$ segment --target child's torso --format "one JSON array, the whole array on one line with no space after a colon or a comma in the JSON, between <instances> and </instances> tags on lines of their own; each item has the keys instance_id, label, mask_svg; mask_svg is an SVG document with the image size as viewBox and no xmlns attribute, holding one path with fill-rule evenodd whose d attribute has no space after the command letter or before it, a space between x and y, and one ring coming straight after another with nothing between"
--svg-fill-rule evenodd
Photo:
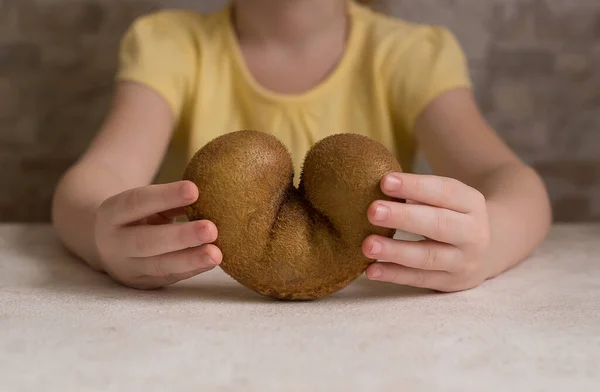
<instances>
[{"instance_id":1,"label":"child's torso","mask_svg":"<svg viewBox=\"0 0 600 392\"><path fill-rule=\"evenodd\" d=\"M405 170L410 170L415 153L414 143L411 136L401 126L394 115L395 109L389 99L388 86L377 65L376 49L369 46L361 20L355 20L345 51L332 72L318 85L301 94L289 95L275 93L261 86L250 72L239 48L226 10L221 12L205 16L201 23L200 40L197 70L190 97L183 110L181 123L177 130L159 177L159 182L179 180L187 161L194 153L208 142L222 134L243 129L252 129L273 134L289 149L292 158L297 184L305 154L316 141L332 134L345 132L362 134L382 143L395 154Z\"/></svg>"}]
</instances>

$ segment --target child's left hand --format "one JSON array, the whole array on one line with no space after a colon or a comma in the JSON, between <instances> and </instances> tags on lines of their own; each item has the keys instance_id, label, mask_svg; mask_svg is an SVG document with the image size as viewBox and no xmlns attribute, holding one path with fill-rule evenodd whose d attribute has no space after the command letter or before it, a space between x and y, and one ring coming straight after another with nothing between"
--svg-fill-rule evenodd
<instances>
[{"instance_id":1,"label":"child's left hand","mask_svg":"<svg viewBox=\"0 0 600 392\"><path fill-rule=\"evenodd\" d=\"M490 241L490 231L485 197L478 191L454 179L429 175L419 175L403 173L395 173L385 177L382 182L382 191L390 197L407 200L407 203L380 201L374 202L369 209L368 214L369 221L376 226L390 228L420 235L427 239L420 241L403 241L373 235L366 238L363 245L363 252L369 258L382 261L371 264L367 270L367 275L369 279L431 289L444 292L460 291L476 287L488 278L488 273L485 260Z\"/></svg>"}]
</instances>

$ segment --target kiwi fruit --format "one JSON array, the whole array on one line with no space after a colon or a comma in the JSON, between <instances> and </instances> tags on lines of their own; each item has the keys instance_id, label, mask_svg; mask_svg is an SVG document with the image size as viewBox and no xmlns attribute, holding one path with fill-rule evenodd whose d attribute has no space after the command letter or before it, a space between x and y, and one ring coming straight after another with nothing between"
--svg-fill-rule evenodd
<instances>
[{"instance_id":1,"label":"kiwi fruit","mask_svg":"<svg viewBox=\"0 0 600 392\"><path fill-rule=\"evenodd\" d=\"M216 244L223 253L222 269L236 281L262 295L284 300L311 300L327 296L345 287L361 275L372 261L362 253L362 243L369 234L392 237L394 230L374 226L368 221L367 210L374 200L390 200L380 189L381 180L388 173L401 171L400 164L384 146L365 136L348 133L333 134L315 143L305 157L298 187L294 186L293 164L288 150L276 137L260 131L245 130L232 132L215 138L195 153L185 169L183 179L193 181L199 189L199 199L185 210L189 220L210 219L217 227L219 232Z\"/></svg>"}]
</instances>

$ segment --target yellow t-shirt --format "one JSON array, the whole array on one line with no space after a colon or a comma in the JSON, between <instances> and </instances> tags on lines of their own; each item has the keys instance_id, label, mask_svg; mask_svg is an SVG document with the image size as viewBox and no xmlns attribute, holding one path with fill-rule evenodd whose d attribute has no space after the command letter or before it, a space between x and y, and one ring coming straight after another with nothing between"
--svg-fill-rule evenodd
<instances>
[{"instance_id":1,"label":"yellow t-shirt","mask_svg":"<svg viewBox=\"0 0 600 392\"><path fill-rule=\"evenodd\" d=\"M292 156L297 182L305 154L315 142L331 134L345 132L365 135L381 143L394 153L405 171L412 171L417 148L413 135L413 125L418 115L431 100L443 91L458 87L471 87L465 57L455 37L446 28L412 23L378 13L350 1L349 12L351 26L345 53L335 69L323 82L306 93L295 95L280 94L267 90L257 83L246 66L230 19L231 5L216 12L204 14L181 10L166 10L140 17L129 29L122 41L118 79L138 82L153 89L165 99L179 121L157 182L179 180L189 159L202 146L219 135L242 129L252 129L273 134L286 145Z\"/></svg>"}]
</instances>

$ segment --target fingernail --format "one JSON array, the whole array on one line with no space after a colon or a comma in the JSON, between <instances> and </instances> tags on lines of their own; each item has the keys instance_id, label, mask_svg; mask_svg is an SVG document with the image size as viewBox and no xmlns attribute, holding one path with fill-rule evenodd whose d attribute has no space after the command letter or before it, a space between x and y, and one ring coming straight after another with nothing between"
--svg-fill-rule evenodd
<instances>
[{"instance_id":1,"label":"fingernail","mask_svg":"<svg viewBox=\"0 0 600 392\"><path fill-rule=\"evenodd\" d=\"M210 233L206 225L202 224L199 229L197 233L198 233L198 239L203 242L206 241L208 241L210 238Z\"/></svg>"},{"instance_id":2,"label":"fingernail","mask_svg":"<svg viewBox=\"0 0 600 392\"><path fill-rule=\"evenodd\" d=\"M195 195L195 194L194 190L192 185L186 182L181 185L180 190L180 196L187 200L189 199L193 199Z\"/></svg>"},{"instance_id":3,"label":"fingernail","mask_svg":"<svg viewBox=\"0 0 600 392\"><path fill-rule=\"evenodd\" d=\"M390 175L385 178L383 186L384 190L389 191L396 191L400 188L401 184L401 180L397 177L394 175Z\"/></svg>"},{"instance_id":4,"label":"fingernail","mask_svg":"<svg viewBox=\"0 0 600 392\"><path fill-rule=\"evenodd\" d=\"M377 255L381 252L382 248L382 246L381 242L377 241L373 241L371 246L370 253L373 255Z\"/></svg>"},{"instance_id":5,"label":"fingernail","mask_svg":"<svg viewBox=\"0 0 600 392\"><path fill-rule=\"evenodd\" d=\"M379 279L382 275L382 271L380 267L375 267L377 266L373 267L372 267L369 274L371 279Z\"/></svg>"},{"instance_id":6,"label":"fingernail","mask_svg":"<svg viewBox=\"0 0 600 392\"><path fill-rule=\"evenodd\" d=\"M208 267L214 266L218 265L210 258L211 257L207 255L202 257L202 262L203 266Z\"/></svg>"},{"instance_id":7,"label":"fingernail","mask_svg":"<svg viewBox=\"0 0 600 392\"><path fill-rule=\"evenodd\" d=\"M386 220L389 216L391 212L389 208L388 207L383 205L378 205L380 206L377 206L375 211L374 218L377 221L382 221Z\"/></svg>"}]
</instances>

